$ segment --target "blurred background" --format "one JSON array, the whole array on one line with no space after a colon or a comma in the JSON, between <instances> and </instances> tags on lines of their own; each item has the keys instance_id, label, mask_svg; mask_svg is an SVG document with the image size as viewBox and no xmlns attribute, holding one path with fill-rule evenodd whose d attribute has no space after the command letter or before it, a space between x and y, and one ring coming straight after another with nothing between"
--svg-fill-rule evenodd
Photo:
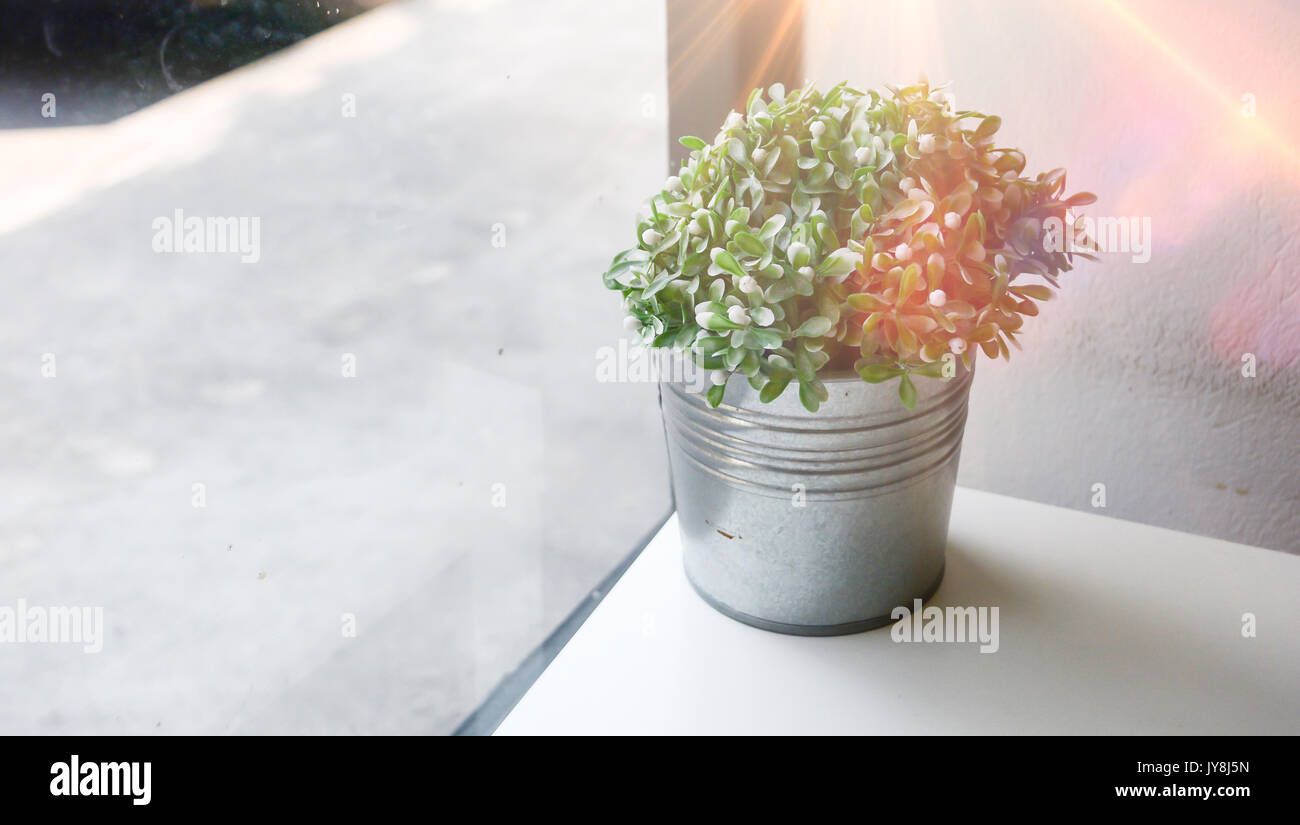
<instances>
[{"instance_id":1,"label":"blurred background","mask_svg":"<svg viewBox=\"0 0 1300 825\"><path fill-rule=\"evenodd\" d=\"M974 388L960 484L1293 553L1300 552L1300 283L1297 267L1300 8L1288 3L1132 2L662 0L395 0L391 2L84 2L9 3L0 14L0 273L10 298L1 331L0 604L103 605L104 652L87 656L73 646L0 645L0 733L444 733L453 731L658 525L672 507L654 385L596 381L598 355L622 337L620 305L598 278L613 253L634 243L635 213L664 180L680 133L710 135L756 83L948 81L959 105L1002 115L1004 141L1026 151L1031 172L1067 167L1071 189L1098 193L1088 216L1150 218L1149 261L1124 250L1070 272L1009 363L982 362ZM182 214L258 219L258 255L155 252L156 221Z\"/></svg>"},{"instance_id":2,"label":"blurred background","mask_svg":"<svg viewBox=\"0 0 1300 825\"><path fill-rule=\"evenodd\" d=\"M325 4L292 0L48 0L12 0L0 8L0 71L5 81L0 91L0 127L66 126L105 122L299 41L384 0L332 0ZM47 93L54 94L65 110L56 117L29 103Z\"/></svg>"}]
</instances>

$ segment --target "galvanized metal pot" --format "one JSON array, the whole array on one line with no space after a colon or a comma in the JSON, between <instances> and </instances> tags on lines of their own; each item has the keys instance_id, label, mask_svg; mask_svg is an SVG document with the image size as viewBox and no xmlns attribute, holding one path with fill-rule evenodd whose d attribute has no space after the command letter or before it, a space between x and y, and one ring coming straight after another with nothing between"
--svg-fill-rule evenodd
<instances>
[{"instance_id":1,"label":"galvanized metal pot","mask_svg":"<svg viewBox=\"0 0 1300 825\"><path fill-rule=\"evenodd\" d=\"M767 630L804 635L839 635L888 625L893 608L931 597L942 580L947 532L972 374L960 369L953 379L916 378L919 402L913 411L900 405L896 381L872 385L851 374L825 379L830 397L816 414L805 411L793 390L764 405L742 375L732 375L720 407L711 409L703 396L679 384L661 383L660 395L687 577L706 602L730 617Z\"/></svg>"}]
</instances>

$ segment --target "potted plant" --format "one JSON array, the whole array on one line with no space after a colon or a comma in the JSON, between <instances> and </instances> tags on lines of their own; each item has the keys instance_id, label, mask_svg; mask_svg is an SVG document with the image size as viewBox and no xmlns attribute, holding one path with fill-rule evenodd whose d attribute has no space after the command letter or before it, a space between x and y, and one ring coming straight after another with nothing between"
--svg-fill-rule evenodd
<instances>
[{"instance_id":1,"label":"potted plant","mask_svg":"<svg viewBox=\"0 0 1300 825\"><path fill-rule=\"evenodd\" d=\"M933 594L942 578L948 521L976 353L1008 359L1025 316L1034 316L1072 260L1070 251L1044 237L1045 221L1066 225L1068 208L1093 202L1088 193L1065 197L1062 169L1026 178L1023 153L994 145L999 118L954 108L951 95L922 84L865 93L848 87L754 90L743 113L732 112L711 144L694 137L680 138L691 154L655 197L637 227L638 244L615 257L603 281L622 293L630 327L645 344L689 352L713 384L704 394L663 383L660 394L687 575L699 594L725 614L766 629L817 636L853 632L888 623L892 608Z\"/></svg>"}]
</instances>

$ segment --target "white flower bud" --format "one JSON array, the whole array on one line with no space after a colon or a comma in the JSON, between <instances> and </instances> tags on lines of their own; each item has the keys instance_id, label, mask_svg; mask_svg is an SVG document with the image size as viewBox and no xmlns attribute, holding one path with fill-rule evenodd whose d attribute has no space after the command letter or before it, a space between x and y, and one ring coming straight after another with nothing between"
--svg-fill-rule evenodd
<instances>
[{"instance_id":1,"label":"white flower bud","mask_svg":"<svg viewBox=\"0 0 1300 825\"><path fill-rule=\"evenodd\" d=\"M945 306L947 299L946 293L941 289L937 289L930 292L928 299L931 306L938 307Z\"/></svg>"},{"instance_id":2,"label":"white flower bud","mask_svg":"<svg viewBox=\"0 0 1300 825\"><path fill-rule=\"evenodd\" d=\"M738 281L738 287L741 292L748 294L758 292L761 288L755 278L749 275L745 275Z\"/></svg>"},{"instance_id":3,"label":"white flower bud","mask_svg":"<svg viewBox=\"0 0 1300 825\"><path fill-rule=\"evenodd\" d=\"M906 193L915 187L915 180L909 177L904 177L899 181L898 186L899 190Z\"/></svg>"},{"instance_id":4,"label":"white flower bud","mask_svg":"<svg viewBox=\"0 0 1300 825\"><path fill-rule=\"evenodd\" d=\"M921 134L918 139L918 147L920 152L924 154L932 153L935 149L936 137L932 134Z\"/></svg>"},{"instance_id":5,"label":"white flower bud","mask_svg":"<svg viewBox=\"0 0 1300 825\"><path fill-rule=\"evenodd\" d=\"M736 304L728 308L727 314L730 321L735 324L740 325L748 325L750 321L749 315L745 308Z\"/></svg>"},{"instance_id":6,"label":"white flower bud","mask_svg":"<svg viewBox=\"0 0 1300 825\"><path fill-rule=\"evenodd\" d=\"M680 177L674 175L667 178L665 182L664 189L669 192L676 193L681 191L683 187Z\"/></svg>"},{"instance_id":7,"label":"white flower bud","mask_svg":"<svg viewBox=\"0 0 1300 825\"><path fill-rule=\"evenodd\" d=\"M949 342L949 349L954 354L959 355L965 352L968 346L967 342L961 338L952 338Z\"/></svg>"},{"instance_id":8,"label":"white flower bud","mask_svg":"<svg viewBox=\"0 0 1300 825\"><path fill-rule=\"evenodd\" d=\"M804 266L799 268L798 272L806 278L811 280L815 275L814 269L810 266Z\"/></svg>"},{"instance_id":9,"label":"white flower bud","mask_svg":"<svg viewBox=\"0 0 1300 825\"><path fill-rule=\"evenodd\" d=\"M709 375L710 381L714 386L721 386L726 384L729 376L728 373L722 370L712 370Z\"/></svg>"},{"instance_id":10,"label":"white flower bud","mask_svg":"<svg viewBox=\"0 0 1300 825\"><path fill-rule=\"evenodd\" d=\"M760 164L764 162L767 156L767 151L761 147L756 147L751 154L752 161L756 164Z\"/></svg>"},{"instance_id":11,"label":"white flower bud","mask_svg":"<svg viewBox=\"0 0 1300 825\"><path fill-rule=\"evenodd\" d=\"M648 228L641 234L641 239L647 246L653 246L661 242L664 238L663 234L652 228Z\"/></svg>"},{"instance_id":12,"label":"white flower bud","mask_svg":"<svg viewBox=\"0 0 1300 825\"><path fill-rule=\"evenodd\" d=\"M634 332L639 331L641 327L641 323L635 316L628 315L624 320L623 325L626 330Z\"/></svg>"},{"instance_id":13,"label":"white flower bud","mask_svg":"<svg viewBox=\"0 0 1300 825\"><path fill-rule=\"evenodd\" d=\"M961 223L961 216L955 212L947 212L944 217L944 223L947 228L951 229L955 229L959 227Z\"/></svg>"},{"instance_id":14,"label":"white flower bud","mask_svg":"<svg viewBox=\"0 0 1300 825\"><path fill-rule=\"evenodd\" d=\"M703 229L697 221L691 221L687 230L689 235L699 235L703 234Z\"/></svg>"},{"instance_id":15,"label":"white flower bud","mask_svg":"<svg viewBox=\"0 0 1300 825\"><path fill-rule=\"evenodd\" d=\"M912 255L912 249L907 243L901 243L894 249L894 257L900 261L907 261L911 259Z\"/></svg>"},{"instance_id":16,"label":"white flower bud","mask_svg":"<svg viewBox=\"0 0 1300 825\"><path fill-rule=\"evenodd\" d=\"M858 166L864 166L868 164L872 157L872 150L868 147L859 147L855 152L855 159Z\"/></svg>"},{"instance_id":17,"label":"white flower bud","mask_svg":"<svg viewBox=\"0 0 1300 825\"><path fill-rule=\"evenodd\" d=\"M810 255L810 250L806 245L798 241L792 241L787 248L787 258L792 264L797 257Z\"/></svg>"},{"instance_id":18,"label":"white flower bud","mask_svg":"<svg viewBox=\"0 0 1300 825\"><path fill-rule=\"evenodd\" d=\"M743 116L737 112L731 111L727 117L725 123L725 129L734 129L743 125Z\"/></svg>"},{"instance_id":19,"label":"white flower bud","mask_svg":"<svg viewBox=\"0 0 1300 825\"><path fill-rule=\"evenodd\" d=\"M825 134L827 128L825 123L819 120L813 122L810 126L810 132L813 138L819 138Z\"/></svg>"}]
</instances>

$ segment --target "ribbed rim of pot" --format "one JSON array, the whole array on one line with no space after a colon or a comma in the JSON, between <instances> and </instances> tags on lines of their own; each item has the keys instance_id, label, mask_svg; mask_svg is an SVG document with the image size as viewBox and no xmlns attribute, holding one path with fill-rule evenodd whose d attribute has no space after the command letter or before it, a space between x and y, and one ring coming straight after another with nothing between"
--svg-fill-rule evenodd
<instances>
[{"instance_id":1,"label":"ribbed rim of pot","mask_svg":"<svg viewBox=\"0 0 1300 825\"><path fill-rule=\"evenodd\" d=\"M915 483L947 465L961 447L972 373L965 371L956 379L928 379L923 391L928 396L912 411L902 407L893 384L866 384L854 373L834 374L825 379L833 396L842 390L849 399L862 399L872 407L865 413L829 415L807 412L795 397L774 412L752 408L763 404L746 381L738 392L731 387L719 408L710 408L702 395L669 383L670 394L661 396L665 427L672 446L697 469L735 488L774 497L788 497L792 484L802 484L810 499L843 499L881 494Z\"/></svg>"},{"instance_id":2,"label":"ribbed rim of pot","mask_svg":"<svg viewBox=\"0 0 1300 825\"><path fill-rule=\"evenodd\" d=\"M866 382L855 371L838 371L819 375L831 395L816 414L803 408L793 383L781 396L769 403L764 403L742 374L736 372L730 376L722 403L716 408L709 407L703 394L680 382L663 382L660 387L667 387L685 402L702 407L720 415L741 413L749 424L779 428L788 426L782 419L798 421L807 420L819 422L817 429L832 429L826 425L843 420L854 422L850 427L868 426L877 419L886 425L902 420L914 420L948 406L953 396L966 393L973 378L974 370L960 367L957 375L951 378L911 377L918 391L918 405L910 410L904 408L898 398L896 378L877 384ZM847 412L841 399L845 397L867 403L868 408Z\"/></svg>"}]
</instances>

